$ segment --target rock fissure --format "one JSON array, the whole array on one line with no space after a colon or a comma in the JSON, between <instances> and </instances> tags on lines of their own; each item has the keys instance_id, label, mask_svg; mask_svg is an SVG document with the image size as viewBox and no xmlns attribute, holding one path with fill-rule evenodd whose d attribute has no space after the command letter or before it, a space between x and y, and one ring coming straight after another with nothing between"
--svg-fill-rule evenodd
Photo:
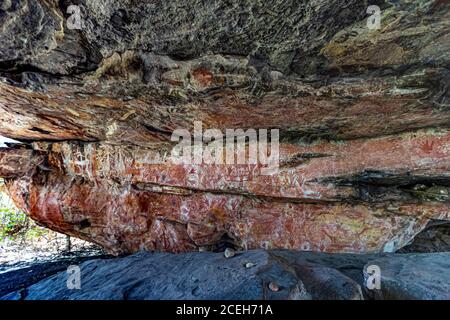
<instances>
[{"instance_id":1,"label":"rock fissure","mask_svg":"<svg viewBox=\"0 0 450 320\"><path fill-rule=\"evenodd\" d=\"M107 1L77 1L81 14L81 29L68 28L67 1L18 0L0 9L0 119L0 134L27 144L0 150L0 173L14 202L36 221L52 229L98 243L114 254L132 253L143 249L174 252L217 250L228 245L237 249L278 248L334 252L368 252L395 251L409 244L432 220L450 220L450 193L449 4L438 0L411 1L375 1L382 11L382 28L371 31L366 24L368 1L250 1L196 0L187 5L176 0L137 2L127 0ZM201 122L204 130L279 129L279 170L265 176L260 164L215 164L177 163L172 156L172 133L179 128L192 132L195 122ZM297 282L289 285L299 294L310 284Z\"/></svg>"}]
</instances>

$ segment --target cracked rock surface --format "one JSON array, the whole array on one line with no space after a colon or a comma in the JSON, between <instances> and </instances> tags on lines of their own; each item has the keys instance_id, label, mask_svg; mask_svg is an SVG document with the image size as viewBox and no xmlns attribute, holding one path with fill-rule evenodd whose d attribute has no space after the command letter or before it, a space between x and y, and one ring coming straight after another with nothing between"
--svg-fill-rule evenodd
<instances>
[{"instance_id":1,"label":"cracked rock surface","mask_svg":"<svg viewBox=\"0 0 450 320\"><path fill-rule=\"evenodd\" d=\"M237 252L235 256L227 259L222 253L192 253L176 254L141 252L121 258L91 260L80 264L80 290L68 289L67 282L71 283L70 273L64 270L19 290L10 289L0 300L161 300L312 300L412 299L435 299L448 300L450 290L450 253L412 254L334 254L278 250L270 251L252 250L243 252ZM368 287L367 270L370 265L379 265L381 272L381 288ZM15 271L10 271L5 277L14 276Z\"/></svg>"},{"instance_id":2,"label":"cracked rock surface","mask_svg":"<svg viewBox=\"0 0 450 320\"><path fill-rule=\"evenodd\" d=\"M0 13L0 134L24 143L0 150L0 172L15 203L40 224L55 230L100 244L113 254L132 253L144 249L169 252L216 251L228 246L238 249L277 248L333 252L393 252L412 242L431 220L450 220L450 80L450 3L440 0L400 1L323 0L237 1L212 0L178 1L85 0L71 1L16 0L1 3ZM259 164L226 165L177 163L169 156L175 143L170 139L173 131L181 128L192 132L196 121L201 121L204 129L279 129L281 166L277 172L263 175ZM382 13L381 30L367 29L367 5L379 5ZM80 6L82 29L69 29L67 8L71 3Z\"/></svg>"}]
</instances>

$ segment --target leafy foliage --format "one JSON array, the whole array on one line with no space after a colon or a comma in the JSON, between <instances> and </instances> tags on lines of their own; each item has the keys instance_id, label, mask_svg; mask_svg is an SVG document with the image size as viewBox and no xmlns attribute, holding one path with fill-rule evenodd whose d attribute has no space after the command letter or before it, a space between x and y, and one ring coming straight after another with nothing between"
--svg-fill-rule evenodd
<instances>
[{"instance_id":1,"label":"leafy foliage","mask_svg":"<svg viewBox=\"0 0 450 320\"><path fill-rule=\"evenodd\" d=\"M0 240L3 240L8 237L11 238L22 234L27 231L29 224L29 218L22 212L14 208L0 208Z\"/></svg>"},{"instance_id":2,"label":"leafy foliage","mask_svg":"<svg viewBox=\"0 0 450 320\"><path fill-rule=\"evenodd\" d=\"M1 193L2 198L0 202L0 242L7 239L12 240L19 240L24 241L28 239L35 239L43 236L49 233L49 230L38 226L23 212L14 206L14 205L4 193Z\"/></svg>"}]
</instances>

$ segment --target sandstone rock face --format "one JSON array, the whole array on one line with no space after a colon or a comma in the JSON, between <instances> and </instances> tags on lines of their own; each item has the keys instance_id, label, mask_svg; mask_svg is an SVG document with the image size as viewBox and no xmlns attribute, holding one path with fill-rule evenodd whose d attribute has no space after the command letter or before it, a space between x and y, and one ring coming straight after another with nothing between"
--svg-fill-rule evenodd
<instances>
[{"instance_id":1,"label":"sandstone rock face","mask_svg":"<svg viewBox=\"0 0 450 320\"><path fill-rule=\"evenodd\" d=\"M219 249L225 246L240 248L285 248L332 252L369 252L394 251L410 243L431 219L450 220L450 110L449 106L450 12L447 1L374 1L382 10L381 30L367 29L367 1L193 1L188 4L175 0L139 2L131 1L77 1L82 20L79 30L67 27L69 1L6 0L0 9L0 115L0 134L26 143L25 147L14 146L0 151L0 171L15 202L40 224L64 233L98 243L114 254L135 252L141 249L176 252ZM279 170L266 174L260 164L233 165L177 162L171 155L175 142L171 140L174 129L193 131L197 121L205 129L279 129Z\"/></svg>"},{"instance_id":2,"label":"sandstone rock face","mask_svg":"<svg viewBox=\"0 0 450 320\"><path fill-rule=\"evenodd\" d=\"M411 243L396 252L403 253L409 253L416 252L420 253L433 252L450 252L450 223L447 221L441 221L437 220L435 221L431 221L424 230L417 235Z\"/></svg>"}]
</instances>

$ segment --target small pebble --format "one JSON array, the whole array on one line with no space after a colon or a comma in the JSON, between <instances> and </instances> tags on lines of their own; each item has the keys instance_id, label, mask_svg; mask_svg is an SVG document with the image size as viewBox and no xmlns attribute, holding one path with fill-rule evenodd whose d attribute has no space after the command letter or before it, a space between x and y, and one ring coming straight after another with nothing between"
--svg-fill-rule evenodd
<instances>
[{"instance_id":1,"label":"small pebble","mask_svg":"<svg viewBox=\"0 0 450 320\"><path fill-rule=\"evenodd\" d=\"M253 263L249 262L245 264L245 268L249 269L247 268L251 268L255 265Z\"/></svg>"},{"instance_id":2,"label":"small pebble","mask_svg":"<svg viewBox=\"0 0 450 320\"><path fill-rule=\"evenodd\" d=\"M283 74L281 72L277 71L272 71L271 70L270 75L273 80L278 80L283 77Z\"/></svg>"},{"instance_id":3,"label":"small pebble","mask_svg":"<svg viewBox=\"0 0 450 320\"><path fill-rule=\"evenodd\" d=\"M392 211L398 211L399 209L399 207L391 206L391 205L387 207L387 210Z\"/></svg>"},{"instance_id":4,"label":"small pebble","mask_svg":"<svg viewBox=\"0 0 450 320\"><path fill-rule=\"evenodd\" d=\"M231 258L235 256L235 252L234 250L230 248L226 248L225 252L224 253L225 258Z\"/></svg>"},{"instance_id":5,"label":"small pebble","mask_svg":"<svg viewBox=\"0 0 450 320\"><path fill-rule=\"evenodd\" d=\"M273 282L270 282L269 285L269 289L273 292L278 292L279 290L279 285L278 287L277 283Z\"/></svg>"}]
</instances>

